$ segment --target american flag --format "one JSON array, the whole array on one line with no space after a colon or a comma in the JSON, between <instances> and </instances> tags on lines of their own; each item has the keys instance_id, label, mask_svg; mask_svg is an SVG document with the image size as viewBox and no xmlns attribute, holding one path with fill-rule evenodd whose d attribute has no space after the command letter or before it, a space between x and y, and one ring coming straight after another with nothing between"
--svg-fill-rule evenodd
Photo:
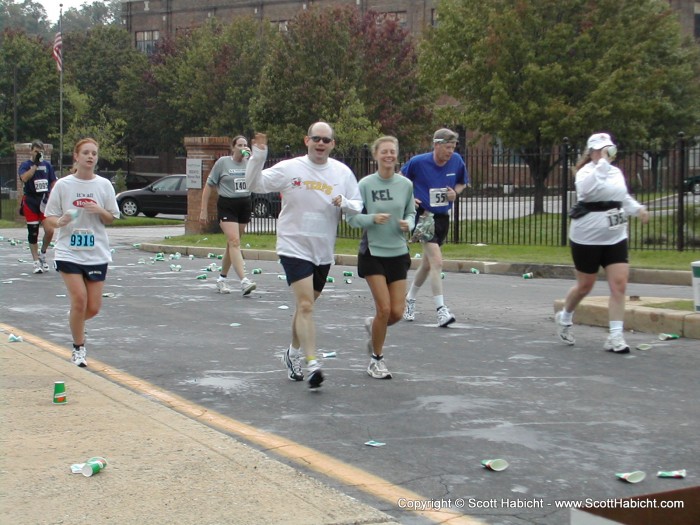
<instances>
[{"instance_id":1,"label":"american flag","mask_svg":"<svg viewBox=\"0 0 700 525\"><path fill-rule=\"evenodd\" d=\"M56 34L53 46L53 57L56 62L58 71L62 72L63 67L62 56L62 36L60 31L56 33Z\"/></svg>"}]
</instances>

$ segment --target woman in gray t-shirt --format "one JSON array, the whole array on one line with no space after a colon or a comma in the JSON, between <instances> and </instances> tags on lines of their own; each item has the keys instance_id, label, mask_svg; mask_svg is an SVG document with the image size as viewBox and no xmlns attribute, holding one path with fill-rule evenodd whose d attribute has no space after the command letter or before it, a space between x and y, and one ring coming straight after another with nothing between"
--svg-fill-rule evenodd
<instances>
[{"instance_id":1,"label":"woman in gray t-shirt","mask_svg":"<svg viewBox=\"0 0 700 525\"><path fill-rule=\"evenodd\" d=\"M232 293L226 277L232 265L240 280L242 294L246 296L256 289L256 284L245 275L245 268L240 247L241 243L241 238L251 218L252 212L251 195L246 186L245 173L247 158L251 155L245 136L239 135L231 140L231 156L221 156L213 166L203 190L200 217L200 221L206 222L208 218L208 206L213 187L218 191L217 209L219 224L222 231L227 237L227 246L222 263L221 273L217 281L217 292L222 293Z\"/></svg>"}]
</instances>

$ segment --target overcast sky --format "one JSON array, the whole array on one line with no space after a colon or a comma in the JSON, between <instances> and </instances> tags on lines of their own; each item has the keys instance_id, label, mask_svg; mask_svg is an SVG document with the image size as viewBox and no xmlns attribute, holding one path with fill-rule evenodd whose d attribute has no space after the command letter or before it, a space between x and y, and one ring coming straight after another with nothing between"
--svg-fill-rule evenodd
<instances>
[{"instance_id":1,"label":"overcast sky","mask_svg":"<svg viewBox=\"0 0 700 525\"><path fill-rule=\"evenodd\" d=\"M78 8L85 3L92 4L92 0L38 0L38 3L43 6L47 14L48 18L52 23L56 23L58 21L60 9L59 5L63 3L63 12L70 8Z\"/></svg>"}]
</instances>

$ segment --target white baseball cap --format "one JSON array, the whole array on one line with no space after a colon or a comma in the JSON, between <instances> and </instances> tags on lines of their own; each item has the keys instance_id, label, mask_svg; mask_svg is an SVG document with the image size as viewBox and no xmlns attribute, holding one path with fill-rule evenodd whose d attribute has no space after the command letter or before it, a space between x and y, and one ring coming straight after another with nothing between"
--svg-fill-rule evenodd
<instances>
[{"instance_id":1,"label":"white baseball cap","mask_svg":"<svg viewBox=\"0 0 700 525\"><path fill-rule=\"evenodd\" d=\"M615 146L611 139L610 135L606 133L597 133L590 136L587 142L587 149L600 150L607 146Z\"/></svg>"}]
</instances>

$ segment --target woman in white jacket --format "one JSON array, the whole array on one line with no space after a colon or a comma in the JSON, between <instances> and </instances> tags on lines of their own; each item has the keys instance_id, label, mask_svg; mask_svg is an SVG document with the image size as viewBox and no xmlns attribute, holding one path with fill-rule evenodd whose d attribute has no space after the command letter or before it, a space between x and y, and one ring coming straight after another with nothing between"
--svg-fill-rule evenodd
<instances>
[{"instance_id":1,"label":"woman in white jacket","mask_svg":"<svg viewBox=\"0 0 700 525\"><path fill-rule=\"evenodd\" d=\"M626 182L622 171L611 164L618 150L607 133L597 133L588 138L586 151L577 164L575 182L578 201L570 213L571 221L569 236L577 281L567 294L563 309L554 316L559 338L568 345L574 345L575 340L571 332L573 314L577 305L593 290L600 266L604 268L610 291L608 307L609 317L609 335L603 346L604 350L619 353L629 353L629 347L623 338L623 326L625 307L625 295L629 275L627 222L629 216L637 216L646 224L649 218L648 211L628 193Z\"/></svg>"}]
</instances>

